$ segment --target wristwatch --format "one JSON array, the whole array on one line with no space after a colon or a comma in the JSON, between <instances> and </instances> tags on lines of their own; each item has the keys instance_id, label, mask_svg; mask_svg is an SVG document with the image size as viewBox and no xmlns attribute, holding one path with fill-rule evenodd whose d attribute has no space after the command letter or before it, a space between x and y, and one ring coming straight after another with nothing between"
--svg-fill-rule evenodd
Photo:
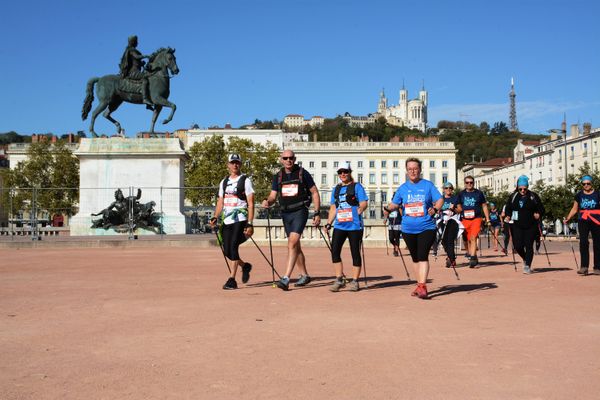
<instances>
[{"instance_id":1,"label":"wristwatch","mask_svg":"<svg viewBox=\"0 0 600 400\"><path fill-rule=\"evenodd\" d=\"M247 222L246 225L246 227L253 227L253 224L251 222Z\"/></svg>"},{"instance_id":2,"label":"wristwatch","mask_svg":"<svg viewBox=\"0 0 600 400\"><path fill-rule=\"evenodd\" d=\"M318 217L316 216L321 217L321 215L320 211L315 211L313 215L313 218Z\"/></svg>"}]
</instances>

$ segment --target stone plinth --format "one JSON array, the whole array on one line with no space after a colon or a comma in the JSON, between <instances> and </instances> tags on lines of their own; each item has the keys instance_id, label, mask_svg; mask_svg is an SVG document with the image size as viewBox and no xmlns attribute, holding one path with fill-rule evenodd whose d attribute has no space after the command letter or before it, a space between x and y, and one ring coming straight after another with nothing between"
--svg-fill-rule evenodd
<instances>
[{"instance_id":1,"label":"stone plinth","mask_svg":"<svg viewBox=\"0 0 600 400\"><path fill-rule=\"evenodd\" d=\"M163 229L166 234L185 234L185 218L182 213L184 200L184 163L186 155L178 138L154 138L150 139L116 138L95 138L82 140L78 149L74 154L80 159L80 190L79 213L70 220L71 235L115 235L112 229L92 229L92 213L97 213L106 208L115 200L114 193L120 187L125 197L136 195L138 187L143 191L139 203L156 202L155 211L162 212ZM137 234L154 234L150 231L138 229Z\"/></svg>"}]
</instances>

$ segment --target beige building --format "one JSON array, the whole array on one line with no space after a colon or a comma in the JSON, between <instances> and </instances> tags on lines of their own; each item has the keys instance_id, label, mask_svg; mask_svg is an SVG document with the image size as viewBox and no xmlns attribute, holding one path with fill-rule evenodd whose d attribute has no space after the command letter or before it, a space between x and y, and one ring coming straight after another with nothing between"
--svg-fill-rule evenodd
<instances>
[{"instance_id":1,"label":"beige building","mask_svg":"<svg viewBox=\"0 0 600 400\"><path fill-rule=\"evenodd\" d=\"M323 205L329 204L332 188L339 182L337 172L340 163L348 161L352 167L354 180L363 184L370 199L369 218L380 218L381 202L385 204L391 201L394 192L406 179L405 160L411 157L417 157L422 160L422 177L431 181L440 189L445 181L450 181L454 182L456 177L456 150L453 142L294 142L287 144L286 148L292 149L296 154L298 162L312 175L321 193Z\"/></svg>"},{"instance_id":2,"label":"beige building","mask_svg":"<svg viewBox=\"0 0 600 400\"><path fill-rule=\"evenodd\" d=\"M303 115L297 114L289 114L284 117L283 123L285 127L292 128L301 128L305 126L309 126L313 127L320 126L324 124L324 117L320 116L314 116L309 119L305 119Z\"/></svg>"}]
</instances>

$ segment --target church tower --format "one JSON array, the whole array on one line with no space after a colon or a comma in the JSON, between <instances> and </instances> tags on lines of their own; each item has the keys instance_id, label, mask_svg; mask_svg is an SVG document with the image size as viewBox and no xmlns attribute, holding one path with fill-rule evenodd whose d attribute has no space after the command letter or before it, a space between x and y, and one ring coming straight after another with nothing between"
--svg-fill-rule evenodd
<instances>
[{"instance_id":1,"label":"church tower","mask_svg":"<svg viewBox=\"0 0 600 400\"><path fill-rule=\"evenodd\" d=\"M426 92L424 85L424 81L420 92L419 93L419 98L422 102L424 107L428 106L427 105L428 100L428 96L427 91Z\"/></svg>"},{"instance_id":2,"label":"church tower","mask_svg":"<svg viewBox=\"0 0 600 400\"><path fill-rule=\"evenodd\" d=\"M408 97L407 99L408 93L406 89L405 90L404 79L403 82L402 88L400 91L399 106L400 104L400 117L404 120L406 121L408 116Z\"/></svg>"},{"instance_id":3,"label":"church tower","mask_svg":"<svg viewBox=\"0 0 600 400\"><path fill-rule=\"evenodd\" d=\"M387 108L387 100L385 96L384 90L382 87L382 90L380 94L380 97L377 109L377 113L382 114L380 115L385 115Z\"/></svg>"}]
</instances>

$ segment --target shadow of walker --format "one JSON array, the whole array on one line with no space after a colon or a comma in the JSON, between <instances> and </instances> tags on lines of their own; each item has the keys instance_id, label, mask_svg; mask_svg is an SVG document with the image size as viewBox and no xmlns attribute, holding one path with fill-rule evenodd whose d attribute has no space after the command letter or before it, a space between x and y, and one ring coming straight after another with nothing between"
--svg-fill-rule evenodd
<instances>
[{"instance_id":1,"label":"shadow of walker","mask_svg":"<svg viewBox=\"0 0 600 400\"><path fill-rule=\"evenodd\" d=\"M429 298L432 298L440 296L463 292L471 292L484 290L495 289L498 287L495 283L482 283L478 284L451 285L446 285L434 290L429 292Z\"/></svg>"}]
</instances>

